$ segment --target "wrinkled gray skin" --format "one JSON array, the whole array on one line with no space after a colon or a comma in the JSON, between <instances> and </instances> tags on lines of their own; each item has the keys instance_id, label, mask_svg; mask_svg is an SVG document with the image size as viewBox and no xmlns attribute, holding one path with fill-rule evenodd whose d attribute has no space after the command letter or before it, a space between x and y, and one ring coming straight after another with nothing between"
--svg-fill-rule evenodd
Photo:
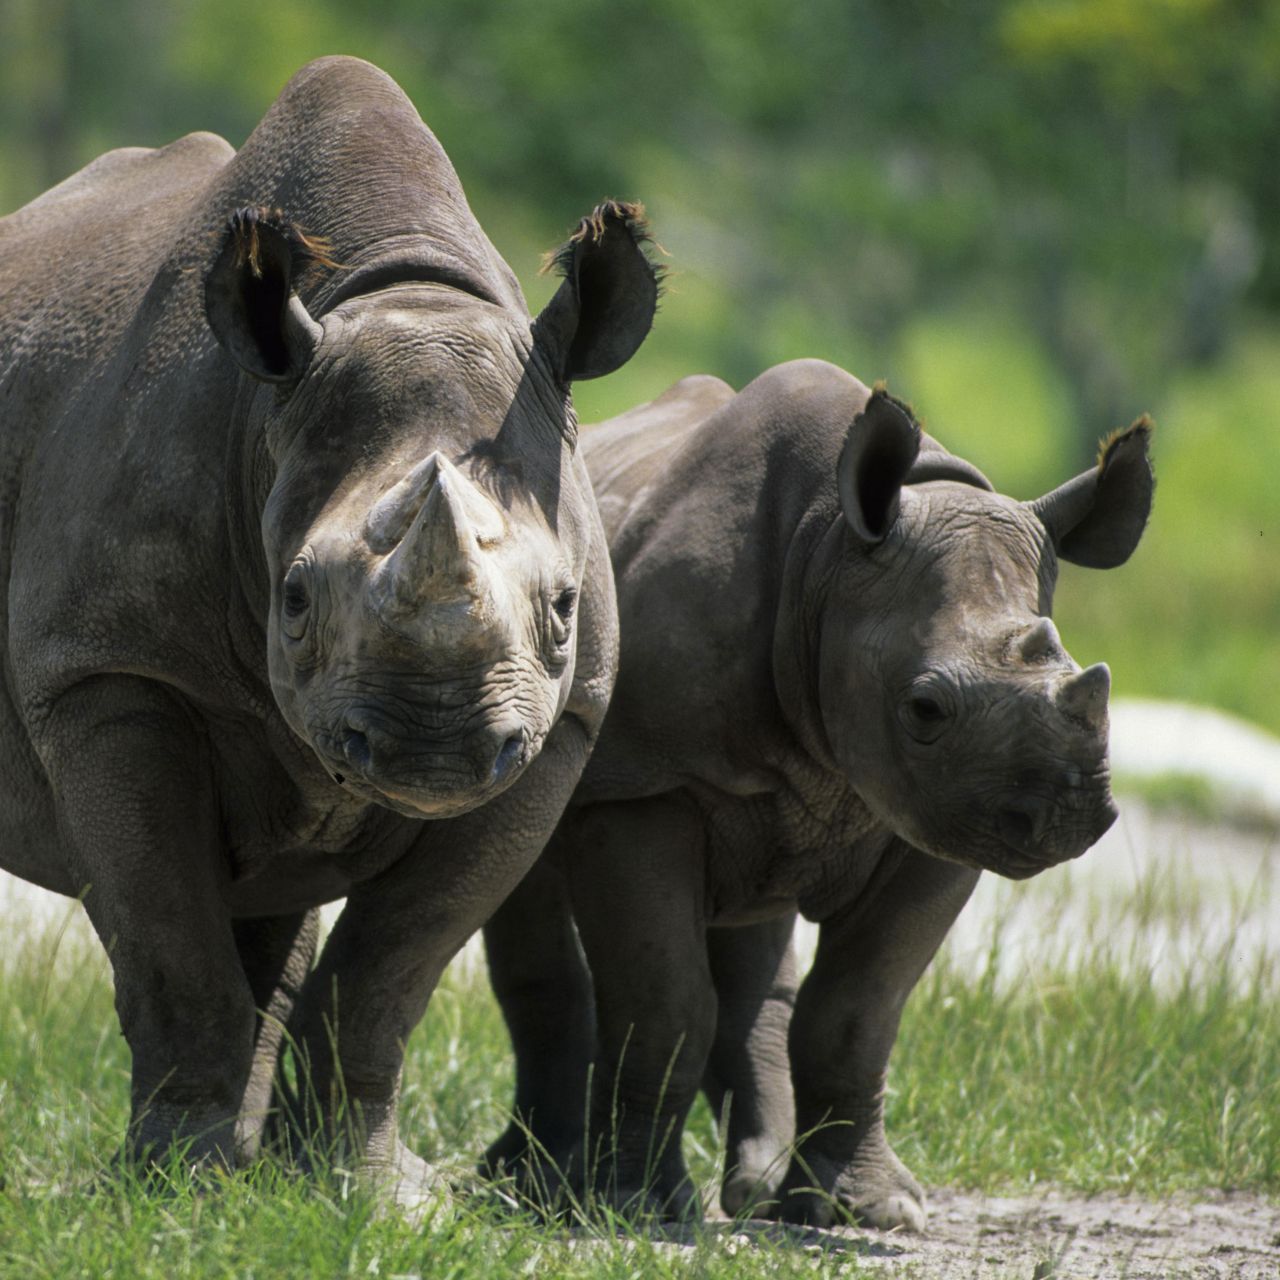
<instances>
[{"instance_id":1,"label":"wrinkled gray skin","mask_svg":"<svg viewBox=\"0 0 1280 1280\"><path fill-rule=\"evenodd\" d=\"M395 1114L403 1047L448 959L524 874L555 825L601 723L616 664L616 614L604 536L580 454L568 383L620 365L648 331L657 286L627 209L604 205L559 257L567 277L545 312L531 320L515 279L475 222L447 157L395 84L369 64L334 57L300 71L238 154L213 135L191 135L163 149L113 151L0 223L0 354L6 655L0 710L0 866L55 891L79 895L112 960L119 1017L132 1053L131 1153L143 1156L189 1140L191 1161L228 1164L259 1149L284 1021L310 1062L318 1107L298 1120L408 1195L429 1184L428 1168L398 1143ZM316 906L345 894L349 900L313 972ZM332 265L316 264L289 218L327 243Z\"/></svg>"},{"instance_id":2,"label":"wrinkled gray skin","mask_svg":"<svg viewBox=\"0 0 1280 1280\"><path fill-rule=\"evenodd\" d=\"M923 1192L885 1140L882 1104L886 1068L904 1002L985 868L1018 879L1084 853L1115 819L1107 778L1107 667L1080 669L1062 648L1049 616L1059 557L1102 568L1123 563L1140 539L1153 493L1145 420L1110 442L1100 466L1030 505L996 494L978 472L924 435L899 403L820 361L775 367L738 394L714 378L687 378L657 400L586 433L583 442L614 557L622 631L620 679L595 753L547 854L485 930L492 973L518 1056L516 1110L558 1165L582 1178L582 1115L588 1063L595 1059L588 1158L597 1189L616 1204L676 1215L697 1210L679 1151L680 1130L699 1086L719 1116L730 1097L723 1207L824 1224L846 1214L874 1227L923 1227ZM790 938L796 910L821 926L816 962L798 990ZM487 1169L519 1169L530 1154L515 1124L486 1153Z\"/></svg>"}]
</instances>

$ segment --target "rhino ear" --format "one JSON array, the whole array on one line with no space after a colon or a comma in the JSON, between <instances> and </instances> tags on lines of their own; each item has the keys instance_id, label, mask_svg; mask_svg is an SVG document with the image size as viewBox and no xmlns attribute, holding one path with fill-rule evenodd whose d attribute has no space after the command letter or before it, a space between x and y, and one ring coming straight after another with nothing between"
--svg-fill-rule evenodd
<instances>
[{"instance_id":1,"label":"rhino ear","mask_svg":"<svg viewBox=\"0 0 1280 1280\"><path fill-rule=\"evenodd\" d=\"M921 431L908 407L878 387L847 433L837 467L837 484L845 520L860 540L869 545L881 542L897 520L901 488L920 449Z\"/></svg>"},{"instance_id":2,"label":"rhino ear","mask_svg":"<svg viewBox=\"0 0 1280 1280\"><path fill-rule=\"evenodd\" d=\"M219 342L244 370L260 380L278 383L295 382L307 366L321 334L320 326L311 318L295 291L295 278L312 260L330 262L322 247L277 211L243 207L229 217L218 256L205 279L205 308L208 322Z\"/></svg>"},{"instance_id":3,"label":"rhino ear","mask_svg":"<svg viewBox=\"0 0 1280 1280\"><path fill-rule=\"evenodd\" d=\"M661 273L644 250L650 241L642 205L606 201L581 221L571 238L548 258L545 269L555 269L564 278L559 289L534 322L534 333L564 383L601 376L617 369L635 353L650 329L656 309Z\"/></svg>"},{"instance_id":4,"label":"rhino ear","mask_svg":"<svg viewBox=\"0 0 1280 1280\"><path fill-rule=\"evenodd\" d=\"M1145 415L1128 428L1115 433L1103 444L1097 465L1030 504L1032 510L1043 523L1061 559L1087 567L1106 569L1125 563L1139 543L1150 513L1155 481L1149 454L1150 438L1155 426Z\"/></svg>"}]
</instances>

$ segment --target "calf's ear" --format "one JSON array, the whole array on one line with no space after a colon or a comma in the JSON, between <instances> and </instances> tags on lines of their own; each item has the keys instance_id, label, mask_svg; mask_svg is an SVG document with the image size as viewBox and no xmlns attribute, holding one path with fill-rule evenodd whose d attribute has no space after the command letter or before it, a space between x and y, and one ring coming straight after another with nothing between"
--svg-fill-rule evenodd
<instances>
[{"instance_id":1,"label":"calf's ear","mask_svg":"<svg viewBox=\"0 0 1280 1280\"><path fill-rule=\"evenodd\" d=\"M1148 447L1155 424L1145 415L1128 428L1115 432L1102 446L1097 465L1030 504L1032 510L1043 523L1061 559L1087 567L1106 569L1125 563L1139 543L1150 513L1155 483Z\"/></svg>"},{"instance_id":2,"label":"calf's ear","mask_svg":"<svg viewBox=\"0 0 1280 1280\"><path fill-rule=\"evenodd\" d=\"M651 327L659 293L661 270L651 262L644 248L650 241L641 205L606 200L581 221L569 241L548 257L545 269L555 269L563 278L560 287L534 323L534 334L564 384L609 374L627 361L639 347Z\"/></svg>"},{"instance_id":3,"label":"calf's ear","mask_svg":"<svg viewBox=\"0 0 1280 1280\"><path fill-rule=\"evenodd\" d=\"M870 546L883 541L898 517L900 492L920 449L921 430L908 407L878 387L848 430L837 467L837 485L845 520L859 539Z\"/></svg>"},{"instance_id":4,"label":"calf's ear","mask_svg":"<svg viewBox=\"0 0 1280 1280\"><path fill-rule=\"evenodd\" d=\"M307 367L322 331L311 317L296 293L296 278L313 260L331 264L321 243L308 237L278 211L244 207L231 215L223 232L221 248L205 279L205 309L208 322L219 342L244 370L259 380L276 383L294 382Z\"/></svg>"}]
</instances>

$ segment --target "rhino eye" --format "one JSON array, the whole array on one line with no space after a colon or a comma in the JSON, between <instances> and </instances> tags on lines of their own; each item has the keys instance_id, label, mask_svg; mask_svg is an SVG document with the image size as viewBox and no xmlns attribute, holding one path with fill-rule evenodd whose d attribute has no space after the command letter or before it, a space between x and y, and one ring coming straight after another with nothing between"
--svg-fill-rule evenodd
<instances>
[{"instance_id":1,"label":"rhino eye","mask_svg":"<svg viewBox=\"0 0 1280 1280\"><path fill-rule=\"evenodd\" d=\"M577 601L577 591L573 588L565 588L552 598L549 614L549 632L553 647L558 648L566 644L569 637L571 624Z\"/></svg>"},{"instance_id":2,"label":"rhino eye","mask_svg":"<svg viewBox=\"0 0 1280 1280\"><path fill-rule=\"evenodd\" d=\"M915 696L910 699L910 710L914 717L923 724L936 723L944 719L946 714L941 705L935 699L925 696Z\"/></svg>"},{"instance_id":3,"label":"rhino eye","mask_svg":"<svg viewBox=\"0 0 1280 1280\"><path fill-rule=\"evenodd\" d=\"M567 625L571 619L576 605L577 593L573 588L567 588L558 594L553 603L553 610L561 621Z\"/></svg>"},{"instance_id":4,"label":"rhino eye","mask_svg":"<svg viewBox=\"0 0 1280 1280\"><path fill-rule=\"evenodd\" d=\"M918 688L908 693L900 708L900 719L907 733L920 743L932 743L948 729L952 719L951 703L942 691L931 682L923 688Z\"/></svg>"},{"instance_id":5,"label":"rhino eye","mask_svg":"<svg viewBox=\"0 0 1280 1280\"><path fill-rule=\"evenodd\" d=\"M310 567L306 561L300 559L291 566L285 577L282 589L280 617L282 629L292 639L300 639L305 632L311 602Z\"/></svg>"}]
</instances>

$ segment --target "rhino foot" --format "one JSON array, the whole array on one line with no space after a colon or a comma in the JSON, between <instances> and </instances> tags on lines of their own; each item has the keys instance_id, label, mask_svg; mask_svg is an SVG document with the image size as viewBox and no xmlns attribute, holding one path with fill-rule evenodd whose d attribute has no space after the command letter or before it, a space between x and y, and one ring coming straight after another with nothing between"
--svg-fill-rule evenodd
<instances>
[{"instance_id":1,"label":"rhino foot","mask_svg":"<svg viewBox=\"0 0 1280 1280\"><path fill-rule=\"evenodd\" d=\"M742 1142L726 1151L726 1172L721 1186L720 1203L722 1211L729 1217L769 1217L772 1210L776 1214L779 1187L788 1168L788 1141L765 1133Z\"/></svg>"},{"instance_id":2,"label":"rhino foot","mask_svg":"<svg viewBox=\"0 0 1280 1280\"><path fill-rule=\"evenodd\" d=\"M776 1217L779 1204L779 1185L782 1180L782 1168L776 1166L759 1171L740 1168L727 1174L722 1183L720 1194L720 1206L725 1215L732 1218L761 1218Z\"/></svg>"},{"instance_id":3,"label":"rhino foot","mask_svg":"<svg viewBox=\"0 0 1280 1280\"><path fill-rule=\"evenodd\" d=\"M444 1171L426 1161L397 1140L395 1154L390 1158L368 1157L361 1161L354 1175L357 1184L374 1195L386 1209L395 1209L410 1217L420 1216L434 1205L450 1197L449 1179Z\"/></svg>"},{"instance_id":4,"label":"rhino foot","mask_svg":"<svg viewBox=\"0 0 1280 1280\"><path fill-rule=\"evenodd\" d=\"M556 1142L551 1138L545 1143L523 1126L513 1121L508 1128L485 1152L477 1166L477 1175L491 1182L504 1183L521 1203L546 1216L552 1217L571 1212L575 1204L580 1204L583 1192L581 1141Z\"/></svg>"},{"instance_id":5,"label":"rhino foot","mask_svg":"<svg viewBox=\"0 0 1280 1280\"><path fill-rule=\"evenodd\" d=\"M840 1166L821 1159L806 1158L805 1168L794 1162L778 1195L776 1206L768 1211L768 1217L823 1228L850 1222L880 1230L900 1230L923 1234L927 1219L923 1189L893 1152L886 1147L872 1160L859 1160Z\"/></svg>"},{"instance_id":6,"label":"rhino foot","mask_svg":"<svg viewBox=\"0 0 1280 1280\"><path fill-rule=\"evenodd\" d=\"M630 1221L699 1222L703 1216L701 1200L688 1175L684 1174L678 1179L658 1178L640 1185L632 1185L614 1180L603 1181L592 1194L587 1208L606 1209Z\"/></svg>"},{"instance_id":7,"label":"rhino foot","mask_svg":"<svg viewBox=\"0 0 1280 1280\"><path fill-rule=\"evenodd\" d=\"M163 1182L170 1168L170 1161L175 1153L181 1153L180 1163L196 1175L219 1175L236 1167L235 1148L235 1115L224 1106L186 1107L151 1103L133 1123L125 1147L117 1156L118 1164L130 1163L148 1180Z\"/></svg>"}]
</instances>

